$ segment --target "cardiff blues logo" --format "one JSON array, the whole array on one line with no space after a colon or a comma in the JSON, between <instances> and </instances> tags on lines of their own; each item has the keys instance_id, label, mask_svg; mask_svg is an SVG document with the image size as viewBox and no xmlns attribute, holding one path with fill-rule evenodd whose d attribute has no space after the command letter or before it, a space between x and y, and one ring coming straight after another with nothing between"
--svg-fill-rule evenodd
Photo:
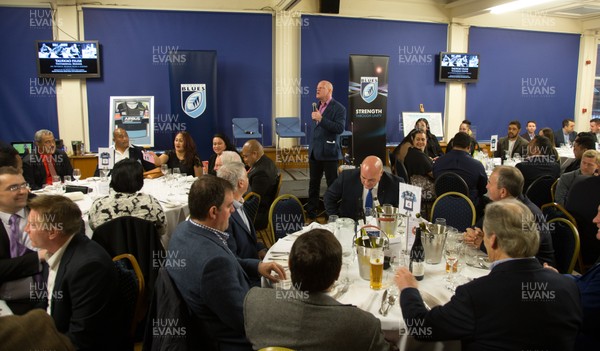
<instances>
[{"instance_id":1,"label":"cardiff blues logo","mask_svg":"<svg viewBox=\"0 0 600 351\"><path fill-rule=\"evenodd\" d=\"M206 107L206 84L181 84L181 106L185 114L192 118L196 118L200 116L205 111Z\"/></svg>"},{"instance_id":2,"label":"cardiff blues logo","mask_svg":"<svg viewBox=\"0 0 600 351\"><path fill-rule=\"evenodd\" d=\"M368 103L373 102L376 98L378 94L378 77L361 77L361 96L364 101Z\"/></svg>"}]
</instances>

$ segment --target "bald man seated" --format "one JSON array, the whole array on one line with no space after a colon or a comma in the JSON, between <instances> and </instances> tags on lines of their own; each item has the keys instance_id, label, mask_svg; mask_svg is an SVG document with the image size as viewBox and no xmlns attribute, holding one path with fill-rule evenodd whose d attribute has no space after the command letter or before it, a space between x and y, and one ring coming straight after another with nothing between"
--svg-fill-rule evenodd
<instances>
[{"instance_id":1,"label":"bald man seated","mask_svg":"<svg viewBox=\"0 0 600 351\"><path fill-rule=\"evenodd\" d=\"M390 173L384 171L382 160L375 156L368 156L363 161L360 167L356 169L343 171L332 185L327 190L324 197L325 208L328 215L337 215L340 217L347 217L357 220L361 208L369 207L373 208L378 205L389 204L397 207L399 202L399 183L404 182L403 179Z\"/></svg>"}]
</instances>

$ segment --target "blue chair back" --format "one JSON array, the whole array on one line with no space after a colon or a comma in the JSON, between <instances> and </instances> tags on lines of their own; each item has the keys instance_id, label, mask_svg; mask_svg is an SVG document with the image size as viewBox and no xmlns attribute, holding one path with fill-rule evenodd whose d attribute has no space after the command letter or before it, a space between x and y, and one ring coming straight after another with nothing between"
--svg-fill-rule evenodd
<instances>
[{"instance_id":1,"label":"blue chair back","mask_svg":"<svg viewBox=\"0 0 600 351\"><path fill-rule=\"evenodd\" d=\"M437 196L441 195L448 192L457 192L469 196L469 190L468 186L462 177L456 173L452 172L445 172L437 177L435 180L435 192Z\"/></svg>"},{"instance_id":2,"label":"blue chair back","mask_svg":"<svg viewBox=\"0 0 600 351\"><path fill-rule=\"evenodd\" d=\"M476 216L475 208L472 202L466 195L456 192L449 192L437 197L433 205L430 218L430 221L433 222L435 218L445 218L447 225L456 228L458 231L463 232L469 227L473 226L475 224Z\"/></svg>"},{"instance_id":3,"label":"blue chair back","mask_svg":"<svg viewBox=\"0 0 600 351\"><path fill-rule=\"evenodd\" d=\"M555 267L561 274L571 274L574 268L579 255L580 247L580 242L577 228L569 221L563 218L555 218L547 222L547 224L551 234L556 263Z\"/></svg>"},{"instance_id":4,"label":"blue chair back","mask_svg":"<svg viewBox=\"0 0 600 351\"><path fill-rule=\"evenodd\" d=\"M290 194L285 194L276 198L270 207L269 216L269 223L271 230L273 243L287 235L301 230L306 223L306 216L302 204L298 198Z\"/></svg>"}]
</instances>

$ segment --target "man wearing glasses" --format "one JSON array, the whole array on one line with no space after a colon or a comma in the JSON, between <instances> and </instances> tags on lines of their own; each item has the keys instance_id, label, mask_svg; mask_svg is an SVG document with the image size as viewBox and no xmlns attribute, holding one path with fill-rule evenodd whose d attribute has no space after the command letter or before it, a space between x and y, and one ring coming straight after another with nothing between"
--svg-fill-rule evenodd
<instances>
[{"instance_id":1,"label":"man wearing glasses","mask_svg":"<svg viewBox=\"0 0 600 351\"><path fill-rule=\"evenodd\" d=\"M28 234L24 232L27 217L29 210L26 206L29 194L29 187L20 171L13 167L0 167L0 218L2 222L0 229L0 299L8 299L7 304L15 314L21 314L34 307L35 301L30 299L30 284L34 281L32 277L41 271L42 265L46 250L33 251Z\"/></svg>"}]
</instances>

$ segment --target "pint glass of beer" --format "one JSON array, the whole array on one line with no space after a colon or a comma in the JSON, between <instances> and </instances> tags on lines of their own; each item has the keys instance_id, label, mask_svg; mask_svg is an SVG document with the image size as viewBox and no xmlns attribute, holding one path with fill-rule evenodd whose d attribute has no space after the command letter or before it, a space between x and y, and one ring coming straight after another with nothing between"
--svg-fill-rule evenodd
<instances>
[{"instance_id":1,"label":"pint glass of beer","mask_svg":"<svg viewBox=\"0 0 600 351\"><path fill-rule=\"evenodd\" d=\"M383 247L381 247L368 249L370 250L370 289L378 290L382 288L384 259L384 254Z\"/></svg>"}]
</instances>

